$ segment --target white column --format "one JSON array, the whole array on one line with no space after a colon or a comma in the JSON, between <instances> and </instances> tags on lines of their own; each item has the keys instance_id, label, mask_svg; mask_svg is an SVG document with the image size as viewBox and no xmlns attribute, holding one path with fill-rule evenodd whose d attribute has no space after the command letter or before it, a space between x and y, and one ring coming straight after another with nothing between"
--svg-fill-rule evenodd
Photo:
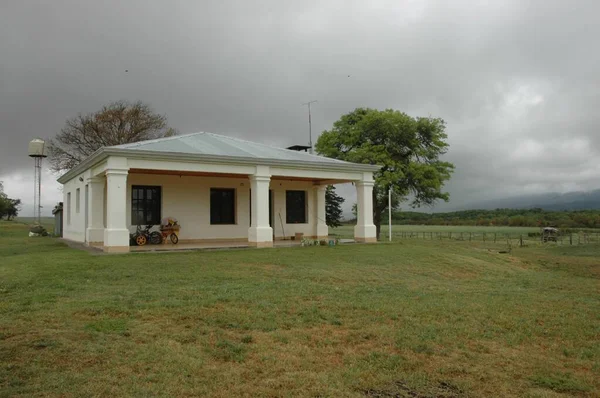
<instances>
[{"instance_id":1,"label":"white column","mask_svg":"<svg viewBox=\"0 0 600 398\"><path fill-rule=\"evenodd\" d=\"M273 247L273 231L269 223L269 197L270 175L250 175L251 193L251 226L248 232L248 241L251 246L262 247Z\"/></svg>"},{"instance_id":2,"label":"white column","mask_svg":"<svg viewBox=\"0 0 600 398\"><path fill-rule=\"evenodd\" d=\"M325 185L314 186L315 196L315 200L314 202L316 207L314 212L315 216L315 235L317 239L328 239L328 227L326 223L326 192L327 186Z\"/></svg>"},{"instance_id":3,"label":"white column","mask_svg":"<svg viewBox=\"0 0 600 398\"><path fill-rule=\"evenodd\" d=\"M106 216L106 228L104 231L104 250L110 252L129 252L129 230L127 229L126 214L127 216L126 205L127 179L128 171L120 169L109 169L106 171L107 191Z\"/></svg>"},{"instance_id":4,"label":"white column","mask_svg":"<svg viewBox=\"0 0 600 398\"><path fill-rule=\"evenodd\" d=\"M357 224L354 230L355 240L358 242L376 242L376 228L373 222L373 198L372 198L374 182L369 180L363 180L355 182L357 193Z\"/></svg>"},{"instance_id":5,"label":"white column","mask_svg":"<svg viewBox=\"0 0 600 398\"><path fill-rule=\"evenodd\" d=\"M98 245L102 243L104 238L104 187L105 181L103 177L96 177L87 179L88 191L88 227L86 231L86 242L90 245Z\"/></svg>"}]
</instances>

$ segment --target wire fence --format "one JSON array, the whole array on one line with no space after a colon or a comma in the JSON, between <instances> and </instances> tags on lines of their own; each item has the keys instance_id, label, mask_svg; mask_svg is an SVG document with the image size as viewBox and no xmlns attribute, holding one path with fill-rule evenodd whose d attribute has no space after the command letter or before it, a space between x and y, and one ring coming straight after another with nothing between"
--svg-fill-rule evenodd
<instances>
[{"instance_id":1,"label":"wire fence","mask_svg":"<svg viewBox=\"0 0 600 398\"><path fill-rule=\"evenodd\" d=\"M590 233L586 232L565 234L549 237L544 241L542 237L539 233L531 234L505 233L475 232L430 232L424 231L420 232L403 231L393 233L392 239L412 239L437 240L474 241L494 243L508 243L522 246L537 243L541 244L546 243L561 245L571 245L600 244L600 232Z\"/></svg>"}]
</instances>

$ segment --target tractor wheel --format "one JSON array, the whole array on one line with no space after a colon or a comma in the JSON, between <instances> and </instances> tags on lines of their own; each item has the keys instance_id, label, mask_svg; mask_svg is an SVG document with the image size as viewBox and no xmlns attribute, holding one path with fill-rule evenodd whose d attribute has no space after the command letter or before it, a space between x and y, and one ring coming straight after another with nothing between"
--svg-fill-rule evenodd
<instances>
[{"instance_id":1,"label":"tractor wheel","mask_svg":"<svg viewBox=\"0 0 600 398\"><path fill-rule=\"evenodd\" d=\"M138 235L136 238L136 242L138 246L143 246L147 243L147 239L145 235Z\"/></svg>"},{"instance_id":2,"label":"tractor wheel","mask_svg":"<svg viewBox=\"0 0 600 398\"><path fill-rule=\"evenodd\" d=\"M177 235L173 233L170 235L170 239L173 244L177 244L179 240Z\"/></svg>"}]
</instances>

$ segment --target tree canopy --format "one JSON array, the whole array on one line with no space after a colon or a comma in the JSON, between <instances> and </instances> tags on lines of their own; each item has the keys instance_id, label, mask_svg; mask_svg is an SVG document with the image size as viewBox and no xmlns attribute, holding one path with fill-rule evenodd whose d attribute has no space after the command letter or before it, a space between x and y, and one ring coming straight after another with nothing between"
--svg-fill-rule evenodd
<instances>
[{"instance_id":1,"label":"tree canopy","mask_svg":"<svg viewBox=\"0 0 600 398\"><path fill-rule=\"evenodd\" d=\"M359 108L341 117L330 130L324 131L316 143L317 152L325 156L358 163L382 165L381 171L374 173L375 183L373 194L374 223L377 227L377 236L379 236L382 217L388 206L388 189L393 189L392 209L397 209L401 202L409 201L411 206L433 205L438 200L449 200L449 194L443 191L444 183L449 180L454 169L454 165L439 158L446 153L448 147L444 121L440 118L424 117L412 117L400 111L389 109L381 111L368 108Z\"/></svg>"},{"instance_id":2,"label":"tree canopy","mask_svg":"<svg viewBox=\"0 0 600 398\"><path fill-rule=\"evenodd\" d=\"M129 143L175 135L176 131L168 127L166 116L154 113L150 106L141 102L132 103L125 101L117 101L103 107L100 111L75 117L66 121L65 125L55 138L50 140L48 148L49 158L52 170L56 172L60 172L70 169L102 147Z\"/></svg>"},{"instance_id":3,"label":"tree canopy","mask_svg":"<svg viewBox=\"0 0 600 398\"><path fill-rule=\"evenodd\" d=\"M399 212L393 213L393 222L397 224L418 225L455 225L488 226L542 227L551 226L561 228L600 228L600 210L572 210L554 211L537 208L527 209L506 209L484 210L465 210L453 212L441 213Z\"/></svg>"}]
</instances>

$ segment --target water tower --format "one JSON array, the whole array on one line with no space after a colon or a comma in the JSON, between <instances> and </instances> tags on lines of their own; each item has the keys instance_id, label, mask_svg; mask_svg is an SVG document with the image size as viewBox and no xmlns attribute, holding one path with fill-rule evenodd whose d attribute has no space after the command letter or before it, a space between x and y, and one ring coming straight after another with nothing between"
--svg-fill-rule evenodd
<instances>
[{"instance_id":1,"label":"water tower","mask_svg":"<svg viewBox=\"0 0 600 398\"><path fill-rule=\"evenodd\" d=\"M42 166L42 161L44 157L47 157L46 150L45 141L41 139L37 138L29 142L28 151L30 157L34 158L35 163L34 174L34 221L40 224L41 222L41 188Z\"/></svg>"}]
</instances>

